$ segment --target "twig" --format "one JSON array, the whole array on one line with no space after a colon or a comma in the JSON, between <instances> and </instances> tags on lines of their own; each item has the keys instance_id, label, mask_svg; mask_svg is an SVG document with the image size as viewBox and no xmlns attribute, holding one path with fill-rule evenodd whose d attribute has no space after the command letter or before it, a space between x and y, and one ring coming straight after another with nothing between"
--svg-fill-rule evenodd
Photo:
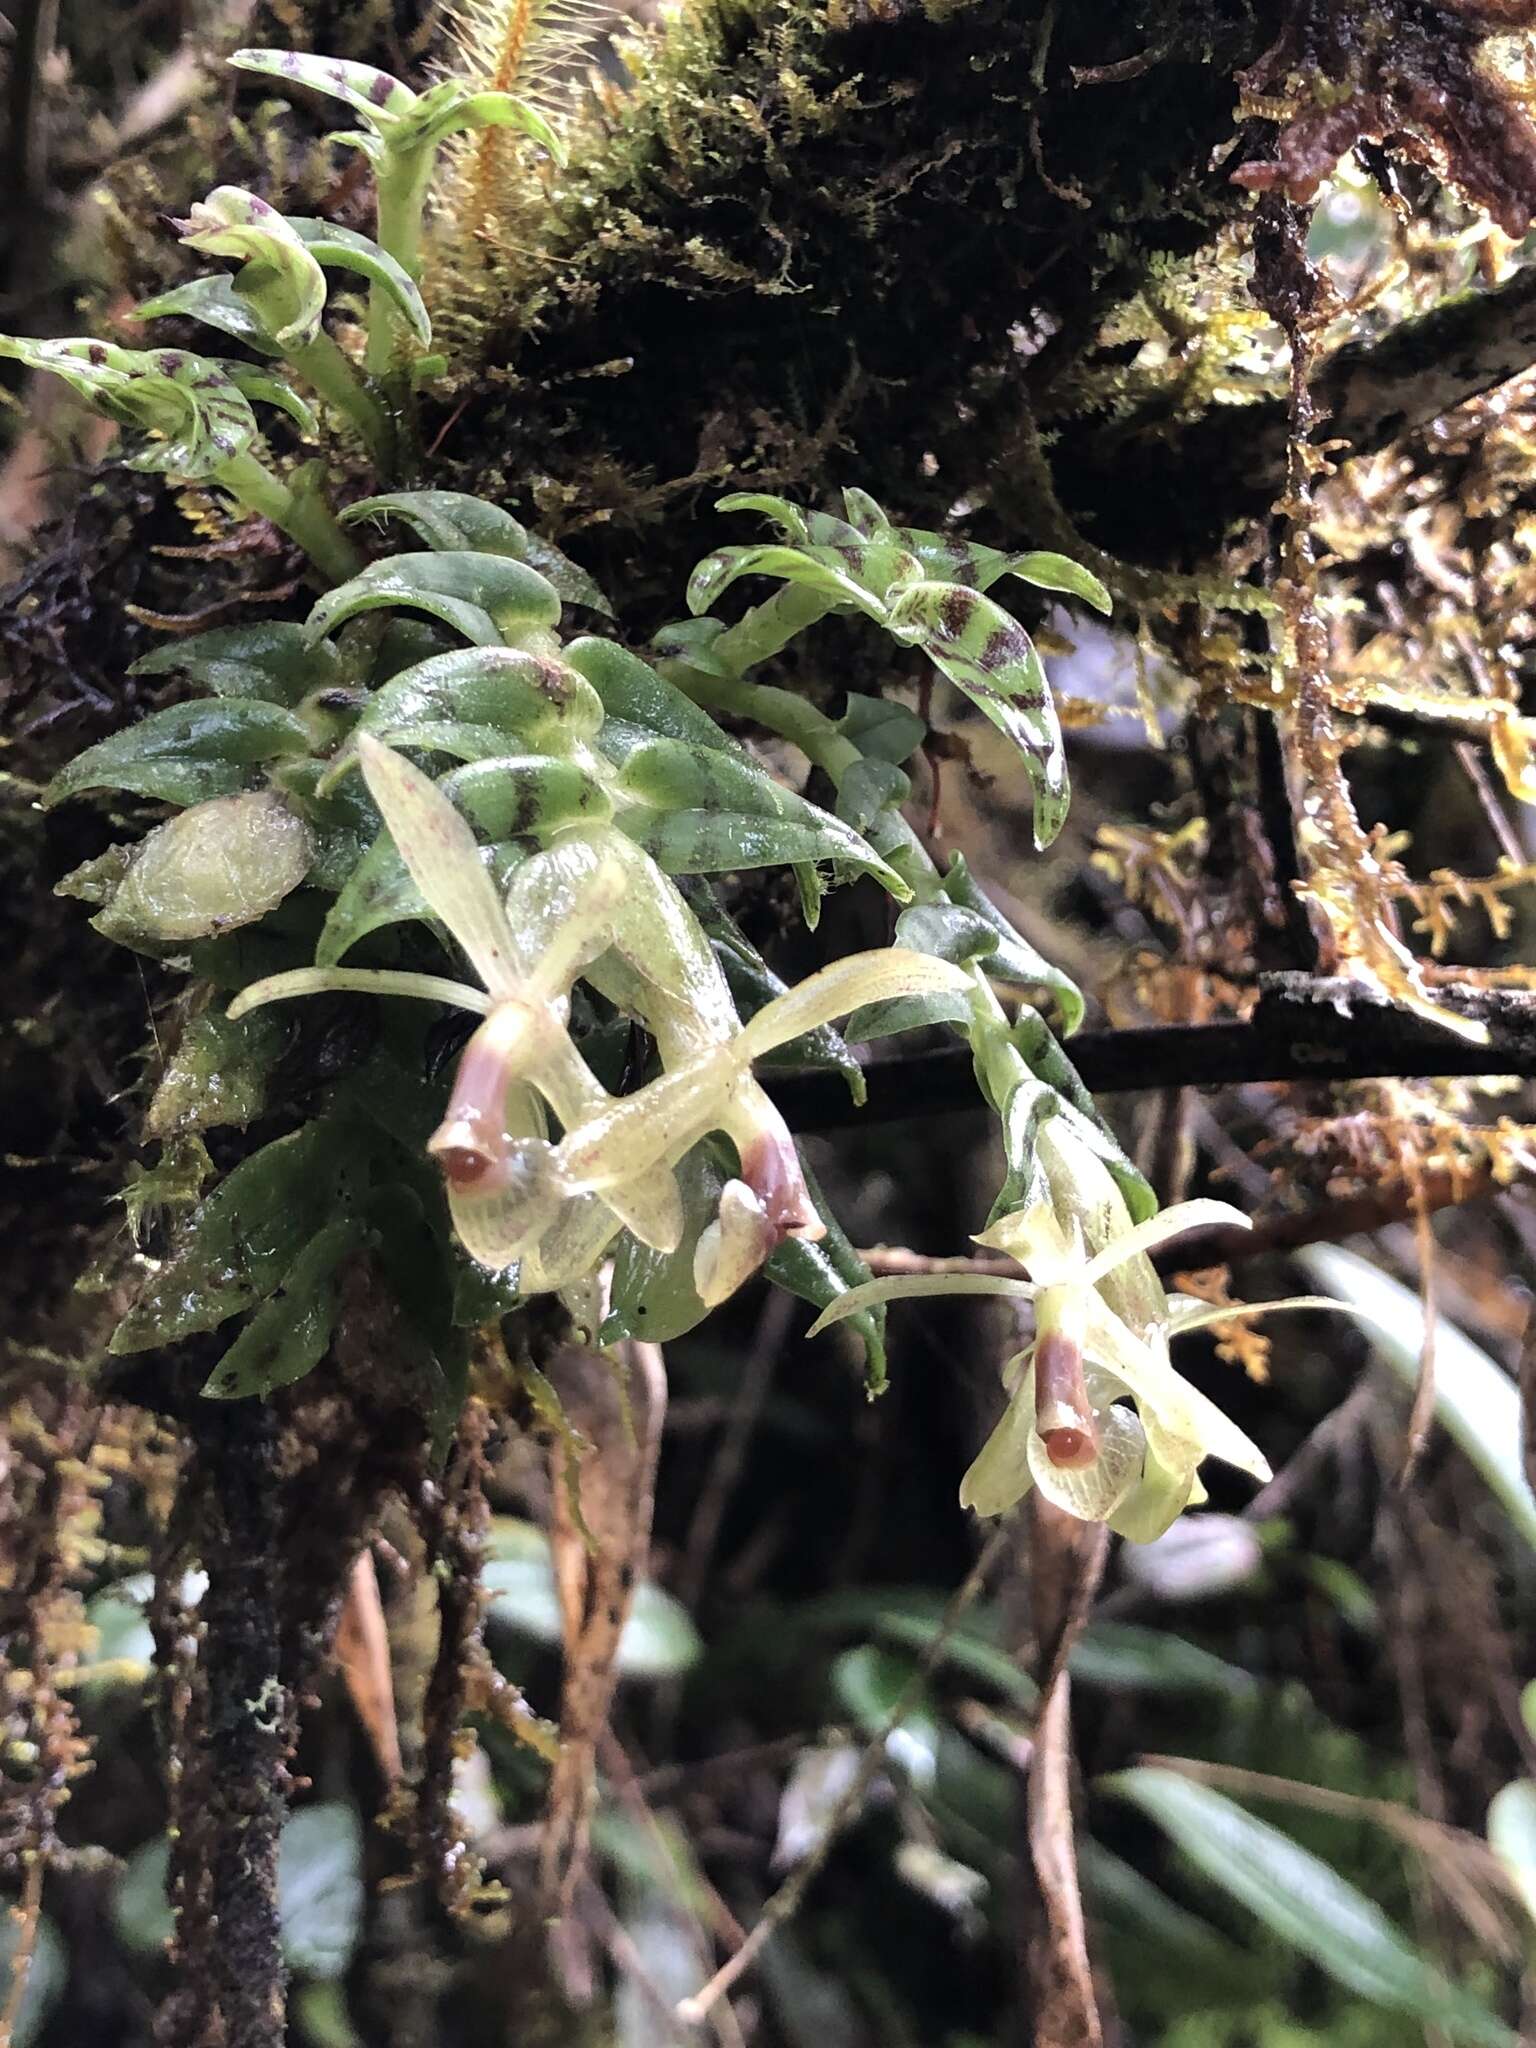
<instances>
[{"instance_id":1,"label":"twig","mask_svg":"<svg viewBox=\"0 0 1536 2048\"><path fill-rule=\"evenodd\" d=\"M35 1852L28 1858L22 1896L12 1911L21 1924L9 1959L9 1982L4 2007L0 2014L0 2048L11 2048L22 2014L37 1941L46 1857L40 1852Z\"/></svg>"},{"instance_id":2,"label":"twig","mask_svg":"<svg viewBox=\"0 0 1536 2048\"><path fill-rule=\"evenodd\" d=\"M1005 1519L991 1535L964 1581L948 1603L932 1641L862 1754L855 1775L832 1810L814 1847L767 1901L741 1947L698 1992L677 2004L676 2017L681 2023L697 2025L754 1962L777 1929L793 1916L845 1825L861 1805L873 1779L886 1760L886 1741L904 1719L942 1658L950 1636L981 1591L995 1561L1002 1554L1011 1531Z\"/></svg>"}]
</instances>

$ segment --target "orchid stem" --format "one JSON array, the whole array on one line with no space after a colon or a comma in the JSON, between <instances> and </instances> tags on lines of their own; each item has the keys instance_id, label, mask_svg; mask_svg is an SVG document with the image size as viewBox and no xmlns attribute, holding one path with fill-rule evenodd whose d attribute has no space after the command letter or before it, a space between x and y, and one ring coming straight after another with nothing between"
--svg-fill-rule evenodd
<instances>
[{"instance_id":1,"label":"orchid stem","mask_svg":"<svg viewBox=\"0 0 1536 2048\"><path fill-rule=\"evenodd\" d=\"M318 497L296 492L257 457L244 452L227 460L216 472L217 481L246 508L264 518L296 541L331 584L339 584L359 572L363 559Z\"/></svg>"}]
</instances>

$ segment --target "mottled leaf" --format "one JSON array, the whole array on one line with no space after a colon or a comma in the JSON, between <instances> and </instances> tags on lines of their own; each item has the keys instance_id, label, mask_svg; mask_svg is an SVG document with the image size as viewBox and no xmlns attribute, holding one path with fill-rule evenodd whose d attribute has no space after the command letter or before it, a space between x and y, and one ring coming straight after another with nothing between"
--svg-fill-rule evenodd
<instances>
[{"instance_id":1,"label":"mottled leaf","mask_svg":"<svg viewBox=\"0 0 1536 2048\"><path fill-rule=\"evenodd\" d=\"M900 900L910 895L906 884L852 828L789 791L747 760L713 750L702 751L675 740L654 740L630 752L619 774L618 789L638 807L621 813L620 826L671 873L700 873L768 865L823 861L873 874Z\"/></svg>"},{"instance_id":2,"label":"mottled leaf","mask_svg":"<svg viewBox=\"0 0 1536 2048\"><path fill-rule=\"evenodd\" d=\"M1038 849L1050 845L1064 824L1069 798L1067 769L1058 720L1043 667L1030 636L1007 613L980 594L955 584L921 583L903 592L892 607L888 624L897 637L918 646L1022 752L1034 795L1034 837Z\"/></svg>"},{"instance_id":3,"label":"mottled leaf","mask_svg":"<svg viewBox=\"0 0 1536 2048\"><path fill-rule=\"evenodd\" d=\"M280 707L255 700L191 701L157 712L84 750L56 776L43 797L48 807L90 788L119 789L177 804L187 804L245 788L256 765L286 754L306 753L310 736L301 721Z\"/></svg>"},{"instance_id":4,"label":"mottled leaf","mask_svg":"<svg viewBox=\"0 0 1536 2048\"><path fill-rule=\"evenodd\" d=\"M171 348L134 352L90 337L40 341L0 335L0 356L9 356L34 369L58 375L99 411L146 436L124 459L129 468L193 479L214 477L233 458L247 451L258 430L249 402L222 365L202 356Z\"/></svg>"},{"instance_id":5,"label":"mottled leaf","mask_svg":"<svg viewBox=\"0 0 1536 2048\"><path fill-rule=\"evenodd\" d=\"M565 751L573 742L591 739L602 724L603 708L595 689L574 664L499 646L485 646L434 656L403 671L373 696L358 723L358 731L385 735L393 731L445 721L490 727L505 736L502 751Z\"/></svg>"},{"instance_id":6,"label":"mottled leaf","mask_svg":"<svg viewBox=\"0 0 1536 2048\"><path fill-rule=\"evenodd\" d=\"M397 120L410 112L417 105L417 95L399 80L368 65L283 49L241 48L227 59L232 68L281 79L344 101L371 122Z\"/></svg>"},{"instance_id":7,"label":"mottled leaf","mask_svg":"<svg viewBox=\"0 0 1536 2048\"><path fill-rule=\"evenodd\" d=\"M241 265L233 280L235 293L249 306L260 328L284 349L309 343L318 331L326 297L326 284L320 265L290 223L278 210L255 194L233 186L219 186L191 207L190 218L175 223L185 245L202 253L232 258Z\"/></svg>"},{"instance_id":8,"label":"mottled leaf","mask_svg":"<svg viewBox=\"0 0 1536 2048\"><path fill-rule=\"evenodd\" d=\"M974 880L963 855L956 852L942 884L949 901L983 918L997 935L997 945L986 957L987 973L994 978L1027 987L1039 987L1049 990L1059 1006L1064 1034L1070 1036L1081 1024L1086 1008L1082 994L1070 977L1039 954L1013 927Z\"/></svg>"},{"instance_id":9,"label":"mottled leaf","mask_svg":"<svg viewBox=\"0 0 1536 2048\"><path fill-rule=\"evenodd\" d=\"M431 341L431 324L419 289L404 267L375 241L355 231L322 219L288 216L286 224L317 265L351 271L382 291L423 347Z\"/></svg>"}]
</instances>

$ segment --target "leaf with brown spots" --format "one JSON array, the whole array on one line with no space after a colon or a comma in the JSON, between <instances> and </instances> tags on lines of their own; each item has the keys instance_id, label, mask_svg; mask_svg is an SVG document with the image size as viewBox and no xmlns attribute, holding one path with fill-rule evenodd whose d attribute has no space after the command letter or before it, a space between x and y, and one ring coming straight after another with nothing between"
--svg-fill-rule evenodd
<instances>
[{"instance_id":1,"label":"leaf with brown spots","mask_svg":"<svg viewBox=\"0 0 1536 2048\"><path fill-rule=\"evenodd\" d=\"M1011 616L979 592L954 583L922 582L903 592L892 605L887 624L896 637L920 648L1022 752L1034 795L1034 844L1042 849L1054 840L1066 818L1070 792L1060 726L1041 659L1028 633Z\"/></svg>"}]
</instances>

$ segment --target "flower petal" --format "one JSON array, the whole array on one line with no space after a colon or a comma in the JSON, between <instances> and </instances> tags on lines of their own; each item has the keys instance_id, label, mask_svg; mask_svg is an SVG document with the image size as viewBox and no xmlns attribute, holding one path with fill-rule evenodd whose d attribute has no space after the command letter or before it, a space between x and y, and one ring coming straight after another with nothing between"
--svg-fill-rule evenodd
<instances>
[{"instance_id":1,"label":"flower petal","mask_svg":"<svg viewBox=\"0 0 1536 2048\"><path fill-rule=\"evenodd\" d=\"M910 996L971 991L975 983L965 969L900 946L857 953L824 967L767 1004L742 1029L748 1057L754 1059L786 1042L863 1006Z\"/></svg>"},{"instance_id":2,"label":"flower petal","mask_svg":"<svg viewBox=\"0 0 1536 2048\"><path fill-rule=\"evenodd\" d=\"M1026 1371L1004 1414L962 1479L959 1495L960 1504L986 1517L1007 1513L1034 1485L1029 1458L1029 1440L1032 1435L1035 1396L1033 1368Z\"/></svg>"},{"instance_id":3,"label":"flower petal","mask_svg":"<svg viewBox=\"0 0 1536 2048\"><path fill-rule=\"evenodd\" d=\"M1115 1237L1090 1259L1078 1277L1087 1285L1094 1285L1114 1268L1137 1255L1145 1253L1191 1230L1219 1226L1251 1229L1252 1219L1231 1205L1217 1200L1202 1199L1173 1205Z\"/></svg>"},{"instance_id":4,"label":"flower petal","mask_svg":"<svg viewBox=\"0 0 1536 2048\"><path fill-rule=\"evenodd\" d=\"M447 1003L485 1015L491 1008L490 999L479 990L447 978L397 970L326 968L293 969L252 982L233 999L227 1012L231 1022L266 1004L312 994L335 992L372 993L381 996L413 997Z\"/></svg>"},{"instance_id":5,"label":"flower petal","mask_svg":"<svg viewBox=\"0 0 1536 2048\"><path fill-rule=\"evenodd\" d=\"M1169 1359L1160 1329L1140 1338L1095 1294L1090 1294L1086 1350L1096 1362L1113 1373L1136 1402L1147 1435L1162 1462L1177 1466L1193 1446L1197 1459L1212 1454L1264 1481L1271 1476L1269 1465L1255 1445L1220 1408L1179 1375Z\"/></svg>"},{"instance_id":6,"label":"flower petal","mask_svg":"<svg viewBox=\"0 0 1536 2048\"><path fill-rule=\"evenodd\" d=\"M517 947L498 894L480 859L478 844L467 822L427 775L406 758L365 732L357 737L357 748L365 780L399 852L423 897L456 939L493 997L507 997L518 991Z\"/></svg>"},{"instance_id":7,"label":"flower petal","mask_svg":"<svg viewBox=\"0 0 1536 2048\"><path fill-rule=\"evenodd\" d=\"M885 1277L861 1284L838 1297L814 1323L806 1334L813 1337L828 1327L871 1306L895 1299L923 1296L960 1295L989 1295L1031 1300L1037 1290L1030 1280L988 1275L934 1273Z\"/></svg>"},{"instance_id":8,"label":"flower petal","mask_svg":"<svg viewBox=\"0 0 1536 2048\"><path fill-rule=\"evenodd\" d=\"M1127 1407L1116 1405L1101 1414L1099 1456L1087 1467L1059 1467L1052 1460L1037 1430L1030 1428L1025 1445L1029 1473L1043 1496L1081 1521L1105 1522L1140 1483L1147 1446L1147 1436L1137 1416Z\"/></svg>"}]
</instances>

